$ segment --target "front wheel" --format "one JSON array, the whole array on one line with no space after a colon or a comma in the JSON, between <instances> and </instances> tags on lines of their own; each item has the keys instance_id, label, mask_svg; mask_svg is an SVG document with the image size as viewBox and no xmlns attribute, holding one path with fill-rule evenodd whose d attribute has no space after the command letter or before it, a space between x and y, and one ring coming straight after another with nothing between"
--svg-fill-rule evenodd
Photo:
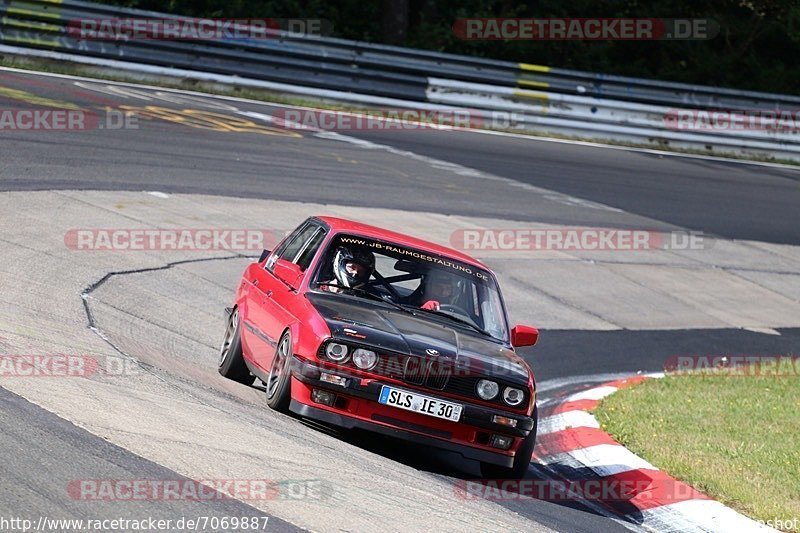
<instances>
[{"instance_id":1,"label":"front wheel","mask_svg":"<svg viewBox=\"0 0 800 533\"><path fill-rule=\"evenodd\" d=\"M281 338L279 342L266 385L266 389L267 405L274 410L281 412L287 413L291 397L290 385L291 375L292 345L291 333L288 330Z\"/></svg>"},{"instance_id":2,"label":"front wheel","mask_svg":"<svg viewBox=\"0 0 800 533\"><path fill-rule=\"evenodd\" d=\"M535 446L538 422L538 410L536 407L533 414L534 425L530 433L525 439L515 455L513 464L510 468L482 462L481 465L481 474L484 479L522 479L527 472L529 467Z\"/></svg>"},{"instance_id":3,"label":"front wheel","mask_svg":"<svg viewBox=\"0 0 800 533\"><path fill-rule=\"evenodd\" d=\"M218 370L221 375L229 379L248 385L252 385L256 378L251 374L244 361L241 342L239 312L238 308L234 308L228 318L225 334L220 349L218 365Z\"/></svg>"}]
</instances>

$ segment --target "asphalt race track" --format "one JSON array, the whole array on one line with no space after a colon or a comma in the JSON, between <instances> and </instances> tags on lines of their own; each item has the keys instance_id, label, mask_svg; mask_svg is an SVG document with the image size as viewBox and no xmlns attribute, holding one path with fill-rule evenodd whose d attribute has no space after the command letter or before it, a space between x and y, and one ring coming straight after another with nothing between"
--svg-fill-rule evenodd
<instances>
[{"instance_id":1,"label":"asphalt race track","mask_svg":"<svg viewBox=\"0 0 800 533\"><path fill-rule=\"evenodd\" d=\"M444 130L317 132L282 128L272 118L279 106L0 69L0 108L18 110L35 108L90 109L103 116L107 106L137 114L136 128L64 132L0 131L0 354L77 354L94 356L129 371L80 379L0 377L0 419L5 456L1 466L0 516L99 518L130 517L269 516L269 530L449 530L608 531L636 529L579 503L528 500L476 501L457 498L456 483L476 477L475 466L442 453L429 453L392 440L307 423L268 411L261 390L222 380L216 372L216 351L223 329L223 308L230 303L239 273L256 252L80 251L65 245L65 235L75 228L266 228L279 237L310 214L331 214L360 219L448 244L455 231L468 228L563 228L594 227L703 232L710 246L698 250L474 252L498 273L513 321L541 327L540 346L522 351L538 376L541 400L614 376L660 371L674 355L796 355L800 349L800 172L792 169L496 135ZM267 479L317 490L315 497L197 502L78 501L64 487L79 479L129 479ZM548 472L532 463L529 477L546 480Z\"/></svg>"}]
</instances>

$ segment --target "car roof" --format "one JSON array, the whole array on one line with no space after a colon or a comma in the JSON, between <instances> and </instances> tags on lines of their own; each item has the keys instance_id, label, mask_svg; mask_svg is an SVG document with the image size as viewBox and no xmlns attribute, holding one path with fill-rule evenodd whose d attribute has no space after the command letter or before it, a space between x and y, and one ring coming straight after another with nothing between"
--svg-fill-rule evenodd
<instances>
[{"instance_id":1,"label":"car roof","mask_svg":"<svg viewBox=\"0 0 800 533\"><path fill-rule=\"evenodd\" d=\"M324 216L319 216L315 217L325 222L335 232L353 233L365 237L381 240L387 240L405 246L454 259L492 272L486 265L462 252L424 240L404 234L373 226L355 221L340 218Z\"/></svg>"}]
</instances>

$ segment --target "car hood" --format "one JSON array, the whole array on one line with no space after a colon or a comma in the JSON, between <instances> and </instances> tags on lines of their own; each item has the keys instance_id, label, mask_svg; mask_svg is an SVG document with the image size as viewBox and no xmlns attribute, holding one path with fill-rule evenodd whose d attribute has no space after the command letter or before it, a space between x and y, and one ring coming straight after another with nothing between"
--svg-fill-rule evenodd
<instances>
[{"instance_id":1,"label":"car hood","mask_svg":"<svg viewBox=\"0 0 800 533\"><path fill-rule=\"evenodd\" d=\"M529 378L529 372L526 364L514 351L498 343L487 340L460 327L447 325L446 321L427 317L421 312L416 316L369 300L338 294L308 293L307 297L326 322L333 337L358 344L368 345L380 350L406 355L420 356L426 358L449 359L462 368L468 368L482 376L501 377L506 381L526 386Z\"/></svg>"}]
</instances>

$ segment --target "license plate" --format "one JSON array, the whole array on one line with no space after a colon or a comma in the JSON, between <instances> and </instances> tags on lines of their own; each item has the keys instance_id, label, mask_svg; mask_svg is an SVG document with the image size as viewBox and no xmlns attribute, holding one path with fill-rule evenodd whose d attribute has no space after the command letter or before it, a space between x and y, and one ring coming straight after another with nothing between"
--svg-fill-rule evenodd
<instances>
[{"instance_id":1,"label":"license plate","mask_svg":"<svg viewBox=\"0 0 800 533\"><path fill-rule=\"evenodd\" d=\"M462 405L445 401L408 391L383 385L379 399L379 403L397 408L422 414L455 422L459 420L463 407Z\"/></svg>"}]
</instances>

